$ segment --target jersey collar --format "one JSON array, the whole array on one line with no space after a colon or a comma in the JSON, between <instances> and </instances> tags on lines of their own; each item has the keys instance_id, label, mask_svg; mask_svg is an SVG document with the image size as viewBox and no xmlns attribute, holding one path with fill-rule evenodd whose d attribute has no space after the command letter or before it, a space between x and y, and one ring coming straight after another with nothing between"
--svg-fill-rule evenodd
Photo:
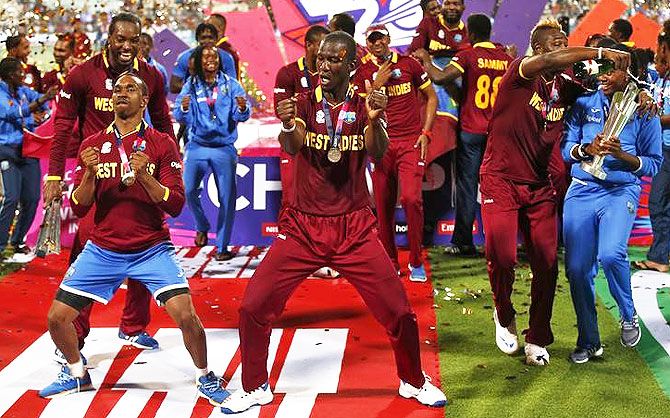
<instances>
[{"instance_id":1,"label":"jersey collar","mask_svg":"<svg viewBox=\"0 0 670 418\"><path fill-rule=\"evenodd\" d=\"M126 137L135 133L139 132L143 125L145 126L145 129L148 125L144 119L143 118L137 126L136 126L134 130L124 135L123 137ZM105 132L106 134L110 134L114 132L114 122L113 122L106 128Z\"/></svg>"},{"instance_id":2,"label":"jersey collar","mask_svg":"<svg viewBox=\"0 0 670 418\"><path fill-rule=\"evenodd\" d=\"M108 61L106 49L102 51L102 56L104 64L107 69L109 69L109 61ZM139 61L137 57L135 57L133 61L133 68L135 71L139 71Z\"/></svg>"},{"instance_id":3,"label":"jersey collar","mask_svg":"<svg viewBox=\"0 0 670 418\"><path fill-rule=\"evenodd\" d=\"M217 41L216 45L217 47L224 43L228 41L228 38L229 37L225 36L223 37L218 41Z\"/></svg>"},{"instance_id":4,"label":"jersey collar","mask_svg":"<svg viewBox=\"0 0 670 418\"><path fill-rule=\"evenodd\" d=\"M321 102L324 98L322 89L321 85L319 85L315 88L314 92L314 96L317 102ZM353 84L349 84L347 95L352 95L352 98L354 93L354 88ZM341 102L333 106L337 106L343 102Z\"/></svg>"},{"instance_id":5,"label":"jersey collar","mask_svg":"<svg viewBox=\"0 0 670 418\"><path fill-rule=\"evenodd\" d=\"M397 64L399 57L396 51L391 51L391 56L390 60L392 64ZM375 66L379 67L381 66L377 61L377 57L371 54L368 55L370 56L369 61L372 62Z\"/></svg>"},{"instance_id":6,"label":"jersey collar","mask_svg":"<svg viewBox=\"0 0 670 418\"><path fill-rule=\"evenodd\" d=\"M306 58L304 55L297 60L297 64L300 71L304 71L306 67ZM313 72L308 70L308 71L310 74L311 75L315 75L319 72Z\"/></svg>"},{"instance_id":7,"label":"jersey collar","mask_svg":"<svg viewBox=\"0 0 670 418\"><path fill-rule=\"evenodd\" d=\"M474 47L478 47L490 49L494 49L497 47L492 42L486 41L484 42L479 42L473 45L473 49Z\"/></svg>"}]
</instances>

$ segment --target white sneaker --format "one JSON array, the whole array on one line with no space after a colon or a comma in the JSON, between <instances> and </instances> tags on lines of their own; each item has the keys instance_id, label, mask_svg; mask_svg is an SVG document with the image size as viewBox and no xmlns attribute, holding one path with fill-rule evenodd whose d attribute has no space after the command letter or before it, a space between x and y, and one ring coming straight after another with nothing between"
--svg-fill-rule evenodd
<instances>
[{"instance_id":1,"label":"white sneaker","mask_svg":"<svg viewBox=\"0 0 670 418\"><path fill-rule=\"evenodd\" d=\"M445 394L438 388L432 384L429 376L424 373L425 381L421 388L417 388L401 380L399 388L399 395L408 399L413 398L422 404L433 407L443 407L448 403Z\"/></svg>"},{"instance_id":2,"label":"white sneaker","mask_svg":"<svg viewBox=\"0 0 670 418\"><path fill-rule=\"evenodd\" d=\"M273 393L272 393L268 383L266 382L265 384L249 392L245 392L243 388L231 393L221 404L221 412L225 414L234 414L242 412L254 406L265 405L273 401Z\"/></svg>"},{"instance_id":3,"label":"white sneaker","mask_svg":"<svg viewBox=\"0 0 670 418\"><path fill-rule=\"evenodd\" d=\"M544 366L549 364L550 357L548 352L545 347L542 347L528 342L524 348L525 353L526 357L526 364L530 365L539 366Z\"/></svg>"},{"instance_id":4,"label":"white sneaker","mask_svg":"<svg viewBox=\"0 0 670 418\"><path fill-rule=\"evenodd\" d=\"M329 267L322 267L314 272L312 275L313 277L326 278L334 278L339 276L339 272L338 272L333 269Z\"/></svg>"},{"instance_id":5,"label":"white sneaker","mask_svg":"<svg viewBox=\"0 0 670 418\"><path fill-rule=\"evenodd\" d=\"M518 351L519 347L515 318L512 321L508 327L503 327L498 320L497 309L494 307L493 317L496 330L496 344L501 351L509 355L513 354Z\"/></svg>"}]
</instances>

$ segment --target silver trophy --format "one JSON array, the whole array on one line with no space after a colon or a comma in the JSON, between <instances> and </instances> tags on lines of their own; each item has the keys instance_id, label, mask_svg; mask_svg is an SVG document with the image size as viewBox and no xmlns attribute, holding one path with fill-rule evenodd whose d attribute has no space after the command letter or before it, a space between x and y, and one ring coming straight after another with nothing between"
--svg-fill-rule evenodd
<instances>
[{"instance_id":1,"label":"silver trophy","mask_svg":"<svg viewBox=\"0 0 670 418\"><path fill-rule=\"evenodd\" d=\"M36 256L43 258L49 254L60 254L61 242L60 238L61 232L61 200L54 200L46 209L42 225L41 225L35 250Z\"/></svg>"},{"instance_id":2,"label":"silver trophy","mask_svg":"<svg viewBox=\"0 0 670 418\"><path fill-rule=\"evenodd\" d=\"M613 97L610 108L610 112L604 126L603 133L603 141L608 141L614 137L618 137L628 122L638 106L636 100L638 96L639 90L635 83L630 82L627 86L624 92L616 92ZM606 173L602 170L602 166L605 159L605 155L596 155L590 163L585 161L581 163L581 168L586 172L601 180L606 179Z\"/></svg>"}]
</instances>

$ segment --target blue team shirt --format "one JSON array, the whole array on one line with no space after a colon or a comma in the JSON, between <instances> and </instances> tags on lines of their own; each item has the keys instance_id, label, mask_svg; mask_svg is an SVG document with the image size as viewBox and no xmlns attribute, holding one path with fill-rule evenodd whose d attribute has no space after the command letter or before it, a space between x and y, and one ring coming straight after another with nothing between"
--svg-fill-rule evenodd
<instances>
[{"instance_id":1,"label":"blue team shirt","mask_svg":"<svg viewBox=\"0 0 670 418\"><path fill-rule=\"evenodd\" d=\"M30 103L38 99L42 95L28 87L23 85L18 87L16 93L16 97L11 95L8 84L4 81L0 81L0 145L20 145L23 141L23 128L32 131L35 127L35 122L29 108ZM49 110L48 104L44 103L41 108L44 112Z\"/></svg>"},{"instance_id":2,"label":"blue team shirt","mask_svg":"<svg viewBox=\"0 0 670 418\"><path fill-rule=\"evenodd\" d=\"M670 74L667 74L663 77L658 77L653 84L653 95L661 110L663 115L670 115ZM663 147L670 147L670 127L662 127L662 131Z\"/></svg>"},{"instance_id":3,"label":"blue team shirt","mask_svg":"<svg viewBox=\"0 0 670 418\"><path fill-rule=\"evenodd\" d=\"M213 88L207 85L197 77L190 77L183 86L181 91L175 101L173 112L175 119L180 123L184 123L188 128L189 140L204 146L213 147L220 147L226 145L233 145L237 138L237 123L247 121L251 114L251 104L247 98L247 107L245 112L240 112L234 97L247 97L245 91L238 81L219 71L215 84L218 90L217 97L212 109L206 100L213 96ZM189 111L184 112L181 107L181 100L186 95L191 95Z\"/></svg>"},{"instance_id":4,"label":"blue team shirt","mask_svg":"<svg viewBox=\"0 0 670 418\"><path fill-rule=\"evenodd\" d=\"M652 177L656 174L662 161L661 132L660 117L648 119L646 115L640 116L636 111L621 133L619 139L621 143L622 150L639 158L642 164L637 171L631 172L625 163L610 156L605 157L603 169L607 174L606 180L600 180L581 169L581 164L577 163L572 165L571 173L572 177L585 181L601 184L605 186L619 184L640 184L639 177L644 176ZM563 157L566 162L576 162L571 156L572 147L581 144L589 144L603 130L610 106L609 99L600 89L594 92L588 93L579 97L567 114L565 121L566 127L561 147Z\"/></svg>"},{"instance_id":5,"label":"blue team shirt","mask_svg":"<svg viewBox=\"0 0 670 418\"><path fill-rule=\"evenodd\" d=\"M183 80L189 75L188 68L188 62L191 55L194 52L195 48L191 48L181 53L178 57L173 70L172 75ZM222 64L223 72L233 79L237 79L237 73L233 57L228 53L217 47L221 64Z\"/></svg>"}]
</instances>

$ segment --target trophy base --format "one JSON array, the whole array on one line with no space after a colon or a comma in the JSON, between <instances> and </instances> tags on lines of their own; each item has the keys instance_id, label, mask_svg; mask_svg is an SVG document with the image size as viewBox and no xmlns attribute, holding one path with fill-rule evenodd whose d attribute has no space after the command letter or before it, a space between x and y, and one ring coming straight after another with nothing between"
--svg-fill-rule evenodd
<instances>
[{"instance_id":1,"label":"trophy base","mask_svg":"<svg viewBox=\"0 0 670 418\"><path fill-rule=\"evenodd\" d=\"M597 167L591 164L587 163L582 163L581 166L582 170L583 170L588 173L601 180L605 180L607 176L607 174L603 171L601 167Z\"/></svg>"}]
</instances>

